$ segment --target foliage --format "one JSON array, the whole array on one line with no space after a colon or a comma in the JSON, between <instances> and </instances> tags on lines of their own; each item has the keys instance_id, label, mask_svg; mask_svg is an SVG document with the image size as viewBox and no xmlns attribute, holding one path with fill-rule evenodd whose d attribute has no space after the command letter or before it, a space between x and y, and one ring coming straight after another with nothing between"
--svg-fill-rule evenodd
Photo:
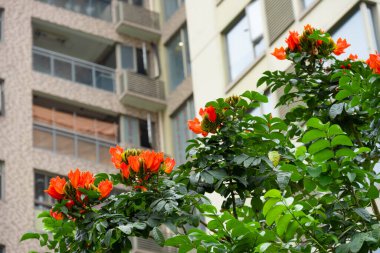
<instances>
[{"instance_id":1,"label":"foliage","mask_svg":"<svg viewBox=\"0 0 380 253\"><path fill-rule=\"evenodd\" d=\"M201 120L195 118L189 121L189 128L194 132L203 136L189 141L187 149L188 161L170 174L174 162L158 154L140 155L144 151L123 150L118 147L111 149L112 160L121 173L114 175L96 174L95 186L99 181L110 180L116 185L120 183L129 187L127 192L99 200L99 195L94 201L102 204L89 207L74 220L66 210L64 198L58 201L53 210L64 213L63 220L56 220L47 213L42 214L47 233L28 233L21 239L39 239L41 245L58 252L127 252L131 249L130 236L152 237L161 245L178 247L180 252L187 252L193 249L199 252L368 252L380 248L380 213L375 200L379 197L378 185L380 178L374 168L380 157L379 128L380 55L371 55L367 62L359 61L352 55L346 60L338 60L331 54L340 55L349 45L345 40L339 39L334 43L329 34L308 25L300 36L292 31L287 39L288 48L275 49L273 55L282 60L287 59L293 62L293 71L266 71L258 81L258 86L266 85L273 92L277 90L282 92L278 105L292 108L280 119L268 114L261 117L254 116L250 113L268 99L256 91L247 91L240 96L234 96L209 102L200 111ZM204 196L206 192L219 194L224 200L220 210L210 204ZM175 235L165 240L159 228L163 224L170 228ZM159 166L153 166L149 159L158 159ZM92 190L81 192L89 197Z\"/></svg>"}]
</instances>

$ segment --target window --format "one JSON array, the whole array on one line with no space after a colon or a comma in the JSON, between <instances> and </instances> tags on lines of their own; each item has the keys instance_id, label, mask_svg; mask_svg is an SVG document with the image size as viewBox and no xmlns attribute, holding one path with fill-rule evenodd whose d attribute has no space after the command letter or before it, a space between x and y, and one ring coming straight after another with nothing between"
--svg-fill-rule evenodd
<instances>
[{"instance_id":1,"label":"window","mask_svg":"<svg viewBox=\"0 0 380 253\"><path fill-rule=\"evenodd\" d=\"M177 32L171 39L167 44L166 47L168 61L169 67L168 65L169 75L169 82L170 90L174 90L186 77L190 75L191 71L190 62L190 57L187 30L186 26Z\"/></svg>"},{"instance_id":2,"label":"window","mask_svg":"<svg viewBox=\"0 0 380 253\"><path fill-rule=\"evenodd\" d=\"M3 16L4 10L0 8L0 41L2 40L3 36L3 22L4 24L3 20Z\"/></svg>"},{"instance_id":3,"label":"window","mask_svg":"<svg viewBox=\"0 0 380 253\"><path fill-rule=\"evenodd\" d=\"M335 41L340 37L342 38L346 38L348 42L352 45L345 50L346 53L338 57L339 58L343 59L347 58L349 54L357 54L360 59L367 59L369 54L374 52L379 49L379 37L376 31L378 29L375 16L375 10L374 6L365 3L361 3L358 7L352 10L338 25L338 27L335 27L331 32L332 36ZM352 36L353 33L356 36Z\"/></svg>"},{"instance_id":4,"label":"window","mask_svg":"<svg viewBox=\"0 0 380 253\"><path fill-rule=\"evenodd\" d=\"M42 210L47 210L51 208L51 207L55 202L53 198L48 195L45 191L49 187L49 183L51 178L55 177L55 175L44 172L38 171L37 170L34 174L35 189L34 200L35 205L35 209Z\"/></svg>"},{"instance_id":5,"label":"window","mask_svg":"<svg viewBox=\"0 0 380 253\"><path fill-rule=\"evenodd\" d=\"M162 0L163 4L164 14L165 20L169 20L169 19L180 7L184 2L184 0Z\"/></svg>"},{"instance_id":6,"label":"window","mask_svg":"<svg viewBox=\"0 0 380 253\"><path fill-rule=\"evenodd\" d=\"M130 147L151 149L155 148L155 124L150 120L150 116L148 114L147 120L140 119L129 116L123 116L121 120L121 138L123 143Z\"/></svg>"},{"instance_id":7,"label":"window","mask_svg":"<svg viewBox=\"0 0 380 253\"><path fill-rule=\"evenodd\" d=\"M144 0L120 0L123 2L137 6L143 7L144 5Z\"/></svg>"},{"instance_id":8,"label":"window","mask_svg":"<svg viewBox=\"0 0 380 253\"><path fill-rule=\"evenodd\" d=\"M121 64L123 69L128 69L140 74L144 75L148 75L149 58L148 54L150 53L146 50L145 44L144 43L142 48L136 48L124 45L121 46Z\"/></svg>"},{"instance_id":9,"label":"window","mask_svg":"<svg viewBox=\"0 0 380 253\"><path fill-rule=\"evenodd\" d=\"M108 153L109 147L114 146L118 139L118 129L117 118L103 115L82 109L78 108L70 108L70 106L61 104L50 104L44 99L37 100L33 107L33 146L37 148L45 149L59 154L72 156L100 163L108 164L110 162Z\"/></svg>"},{"instance_id":10,"label":"window","mask_svg":"<svg viewBox=\"0 0 380 253\"><path fill-rule=\"evenodd\" d=\"M314 3L315 2L317 1L315 0L301 0L302 9L305 10L309 9Z\"/></svg>"},{"instance_id":11,"label":"window","mask_svg":"<svg viewBox=\"0 0 380 253\"><path fill-rule=\"evenodd\" d=\"M5 253L5 246L4 245L0 245L0 253Z\"/></svg>"},{"instance_id":12,"label":"window","mask_svg":"<svg viewBox=\"0 0 380 253\"><path fill-rule=\"evenodd\" d=\"M278 117L278 111L275 107L278 101L276 95L268 90L264 93L268 98L268 102L266 103L261 103L259 107L251 111L251 115L256 116L260 116L265 115L271 113L273 117Z\"/></svg>"},{"instance_id":13,"label":"window","mask_svg":"<svg viewBox=\"0 0 380 253\"><path fill-rule=\"evenodd\" d=\"M263 18L261 8L261 0L256 0L245 8L245 15L240 18L227 32L225 36L226 38L227 49L229 64L229 69L230 81L237 80L235 79L245 71L254 61L256 59L264 53L265 49L265 44L263 34Z\"/></svg>"},{"instance_id":14,"label":"window","mask_svg":"<svg viewBox=\"0 0 380 253\"><path fill-rule=\"evenodd\" d=\"M3 199L5 190L4 185L4 162L0 161L0 200ZM1 250L0 252L1 253Z\"/></svg>"},{"instance_id":15,"label":"window","mask_svg":"<svg viewBox=\"0 0 380 253\"><path fill-rule=\"evenodd\" d=\"M4 96L5 98L4 93L4 82L1 78L0 80L0 116L4 115L5 113L5 107Z\"/></svg>"},{"instance_id":16,"label":"window","mask_svg":"<svg viewBox=\"0 0 380 253\"><path fill-rule=\"evenodd\" d=\"M174 150L174 158L178 164L183 164L186 160L186 155L185 151L187 146L187 140L195 137L195 135L188 129L187 125L187 121L194 118L195 114L194 103L193 98L189 98L171 117L172 125L172 131L173 135L172 135Z\"/></svg>"}]
</instances>

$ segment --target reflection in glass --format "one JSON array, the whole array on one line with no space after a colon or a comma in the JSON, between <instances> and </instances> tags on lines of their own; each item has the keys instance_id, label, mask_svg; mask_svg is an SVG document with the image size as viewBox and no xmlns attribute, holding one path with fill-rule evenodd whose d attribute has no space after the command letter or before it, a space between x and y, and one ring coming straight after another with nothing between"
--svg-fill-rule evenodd
<instances>
[{"instance_id":1,"label":"reflection in glass","mask_svg":"<svg viewBox=\"0 0 380 253\"><path fill-rule=\"evenodd\" d=\"M183 48L184 44L181 40L181 34L179 31L171 40L167 45L167 50L169 65L169 78L170 86L171 90L173 90L184 80L185 76L183 60Z\"/></svg>"}]
</instances>

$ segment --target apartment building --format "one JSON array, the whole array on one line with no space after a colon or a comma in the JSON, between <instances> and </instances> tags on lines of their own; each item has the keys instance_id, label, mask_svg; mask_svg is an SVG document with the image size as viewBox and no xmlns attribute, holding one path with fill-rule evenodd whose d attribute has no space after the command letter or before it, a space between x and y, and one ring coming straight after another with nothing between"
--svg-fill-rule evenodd
<instances>
[{"instance_id":1,"label":"apartment building","mask_svg":"<svg viewBox=\"0 0 380 253\"><path fill-rule=\"evenodd\" d=\"M41 229L41 225L35 218L40 211L50 208L53 200L42 191L47 188L50 178L56 175L66 175L69 170L75 168L87 169L95 173L103 171L116 173L110 161L109 147L118 144L122 146L161 150L171 153L163 135L170 133L171 121L166 121L167 110L176 111L182 104L168 106L179 98L172 98L171 93L183 80L182 76L186 77L186 85L177 92L188 98L192 95L189 63L177 71L184 71L176 75L166 70L166 63L179 67L178 59L182 57L189 59L184 42L187 37L183 1L121 0L0 0L0 234L0 253L25 252L39 248L37 242L18 242L24 232ZM149 240L134 239L135 252L170 252L170 249L162 249ZM177 119L175 115L172 121L187 120L187 116Z\"/></svg>"},{"instance_id":2,"label":"apartment building","mask_svg":"<svg viewBox=\"0 0 380 253\"><path fill-rule=\"evenodd\" d=\"M194 117L200 107L209 100L241 93L248 89L256 89L255 83L265 70L289 69L290 63L279 61L270 55L274 47L282 46L288 30L300 30L308 23L330 32L335 37L346 37L352 45L348 52L356 52L362 59L379 48L379 31L380 1L340 0L201 0L126 0L0 0L0 253L23 252L39 248L35 242L18 243L23 232L40 229L35 217L41 210L48 209L53 201L43 192L52 176L66 174L69 169L78 167L96 172L115 172L109 161L108 147L117 144L130 147L151 148L164 151L174 156L179 164L185 161L186 140L195 136L187 128L187 120ZM273 109L279 94L270 92L260 87L259 91L265 92L271 101L252 113L258 114L271 112L280 116L286 108ZM135 239L135 252L170 252L146 240Z\"/></svg>"}]
</instances>

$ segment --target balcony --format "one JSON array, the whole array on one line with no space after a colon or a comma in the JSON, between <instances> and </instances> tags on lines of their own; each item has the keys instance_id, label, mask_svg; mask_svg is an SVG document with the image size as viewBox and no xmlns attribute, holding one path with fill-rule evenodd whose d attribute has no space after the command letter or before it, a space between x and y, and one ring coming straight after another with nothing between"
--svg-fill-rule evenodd
<instances>
[{"instance_id":1,"label":"balcony","mask_svg":"<svg viewBox=\"0 0 380 253\"><path fill-rule=\"evenodd\" d=\"M163 82L159 80L149 78L149 77L130 71L126 70L121 73L119 77L120 83L120 99L122 103L128 105L136 107L143 109L154 111L159 111L164 109L166 105Z\"/></svg>"},{"instance_id":2,"label":"balcony","mask_svg":"<svg viewBox=\"0 0 380 253\"><path fill-rule=\"evenodd\" d=\"M111 92L115 92L115 71L111 68L85 61L38 47L33 47L33 69L36 71L74 82L95 88L96 88Z\"/></svg>"},{"instance_id":3,"label":"balcony","mask_svg":"<svg viewBox=\"0 0 380 253\"><path fill-rule=\"evenodd\" d=\"M160 27L159 14L141 7L119 1L117 8L117 13L116 18L117 24L116 29L118 33L127 35L135 37L143 40L150 41L158 41L161 35Z\"/></svg>"},{"instance_id":4,"label":"balcony","mask_svg":"<svg viewBox=\"0 0 380 253\"><path fill-rule=\"evenodd\" d=\"M105 21L112 22L111 0L36 0L42 2L62 8L75 12L85 15L104 20Z\"/></svg>"}]
</instances>

